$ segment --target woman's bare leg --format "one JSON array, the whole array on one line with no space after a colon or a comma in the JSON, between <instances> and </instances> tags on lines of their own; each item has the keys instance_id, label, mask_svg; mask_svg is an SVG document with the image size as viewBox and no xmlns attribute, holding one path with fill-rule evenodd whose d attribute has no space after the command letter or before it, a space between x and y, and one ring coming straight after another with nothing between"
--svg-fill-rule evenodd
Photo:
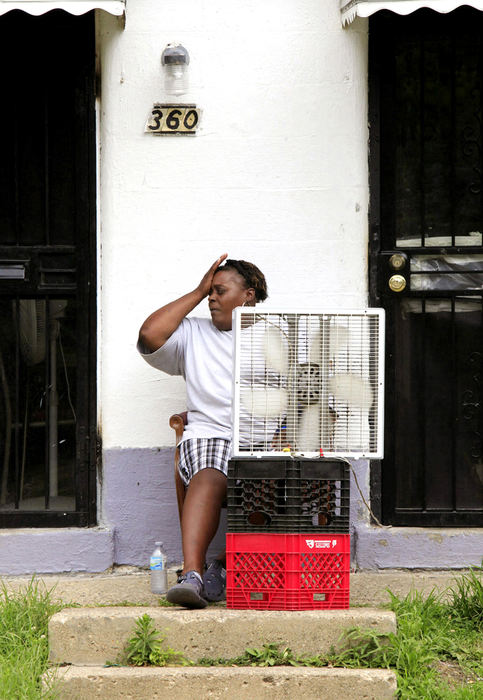
<instances>
[{"instance_id":1,"label":"woman's bare leg","mask_svg":"<svg viewBox=\"0 0 483 700\"><path fill-rule=\"evenodd\" d=\"M219 470L212 468L205 468L195 474L187 489L183 507L181 527L184 562L183 572L194 570L202 575L205 562L207 549L217 530L219 522L221 507L226 498L227 482L226 476Z\"/></svg>"}]
</instances>

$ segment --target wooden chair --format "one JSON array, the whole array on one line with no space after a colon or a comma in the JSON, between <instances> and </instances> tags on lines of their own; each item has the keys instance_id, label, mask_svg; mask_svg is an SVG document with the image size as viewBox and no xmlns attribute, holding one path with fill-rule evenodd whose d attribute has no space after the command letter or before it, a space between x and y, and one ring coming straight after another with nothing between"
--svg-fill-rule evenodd
<instances>
[{"instance_id":1,"label":"wooden chair","mask_svg":"<svg viewBox=\"0 0 483 700\"><path fill-rule=\"evenodd\" d=\"M178 414L174 414L169 418L169 426L175 430L176 440L176 444L174 464L174 477L179 515L180 523L182 513L186 489L185 485L182 480L178 470L179 456L179 448L177 447L182 437L186 425L188 421L187 416L187 412L183 412Z\"/></svg>"}]
</instances>

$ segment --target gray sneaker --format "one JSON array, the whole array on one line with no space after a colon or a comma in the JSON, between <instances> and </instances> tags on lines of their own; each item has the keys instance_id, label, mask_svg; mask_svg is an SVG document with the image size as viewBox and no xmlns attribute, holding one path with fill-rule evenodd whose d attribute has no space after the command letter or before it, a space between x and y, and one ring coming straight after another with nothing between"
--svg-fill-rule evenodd
<instances>
[{"instance_id":1,"label":"gray sneaker","mask_svg":"<svg viewBox=\"0 0 483 700\"><path fill-rule=\"evenodd\" d=\"M201 576L195 571L189 571L184 574L181 574L178 579L178 583L171 587L167 592L166 599L170 602L184 607L193 609L198 608L203 608L207 606L207 601L203 596L203 582Z\"/></svg>"},{"instance_id":2,"label":"gray sneaker","mask_svg":"<svg viewBox=\"0 0 483 700\"><path fill-rule=\"evenodd\" d=\"M211 563L203 575L204 597L211 602L215 602L223 600L226 598L226 571L220 560L215 559Z\"/></svg>"}]
</instances>

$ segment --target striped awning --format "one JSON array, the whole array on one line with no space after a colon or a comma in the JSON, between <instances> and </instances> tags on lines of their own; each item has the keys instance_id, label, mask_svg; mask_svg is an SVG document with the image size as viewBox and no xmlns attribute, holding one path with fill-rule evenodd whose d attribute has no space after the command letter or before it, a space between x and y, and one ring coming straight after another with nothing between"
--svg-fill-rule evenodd
<instances>
[{"instance_id":1,"label":"striped awning","mask_svg":"<svg viewBox=\"0 0 483 700\"><path fill-rule=\"evenodd\" d=\"M341 0L340 4L342 17L342 23L346 25L353 21L357 16L363 17L367 17L380 10L389 10L402 15L406 15L423 8L428 8L441 13L448 13L463 5L470 6L478 10L483 10L483 0Z\"/></svg>"},{"instance_id":2,"label":"striped awning","mask_svg":"<svg viewBox=\"0 0 483 700\"><path fill-rule=\"evenodd\" d=\"M75 15L80 15L94 9L103 9L111 14L120 16L124 14L125 10L126 0L0 0L0 15L4 14L12 10L21 10L32 15L41 15L55 9L61 9Z\"/></svg>"}]
</instances>

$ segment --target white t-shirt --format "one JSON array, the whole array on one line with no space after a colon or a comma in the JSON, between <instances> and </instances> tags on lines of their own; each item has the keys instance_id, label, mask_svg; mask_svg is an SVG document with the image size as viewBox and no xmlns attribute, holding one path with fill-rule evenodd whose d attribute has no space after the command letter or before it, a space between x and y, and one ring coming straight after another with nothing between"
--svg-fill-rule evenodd
<instances>
[{"instance_id":1,"label":"white t-shirt","mask_svg":"<svg viewBox=\"0 0 483 700\"><path fill-rule=\"evenodd\" d=\"M180 325L161 348L151 353L147 353L142 345L138 343L138 349L143 358L153 367L172 375L182 375L186 381L188 422L183 434L182 441L192 438L211 438L216 437L232 440L232 418L231 407L232 385L232 331L219 331L208 318L184 318Z\"/></svg>"}]
</instances>

